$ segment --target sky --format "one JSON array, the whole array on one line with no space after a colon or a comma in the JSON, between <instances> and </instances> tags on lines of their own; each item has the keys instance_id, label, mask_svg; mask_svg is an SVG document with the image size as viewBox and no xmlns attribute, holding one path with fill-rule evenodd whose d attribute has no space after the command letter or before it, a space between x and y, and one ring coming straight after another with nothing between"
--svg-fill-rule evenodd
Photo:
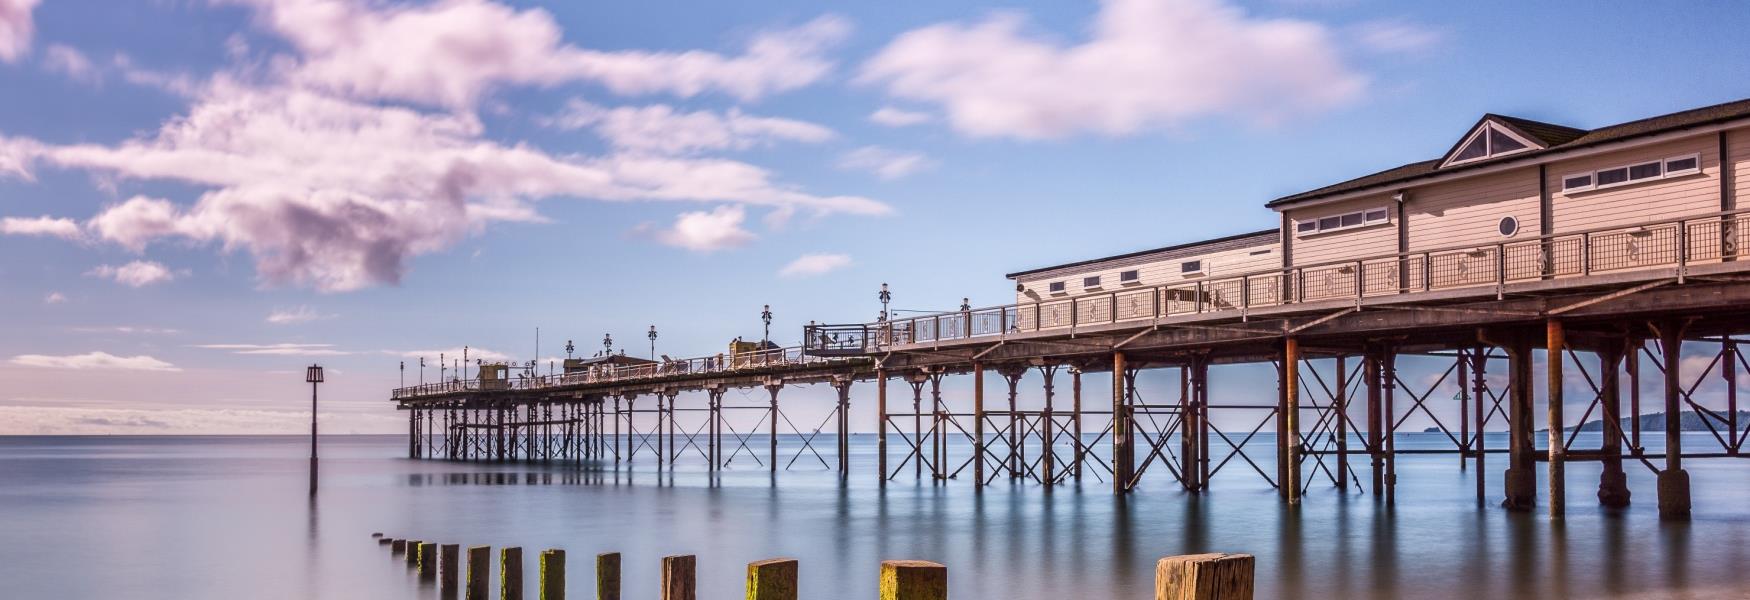
<instances>
[{"instance_id":1,"label":"sky","mask_svg":"<svg viewBox=\"0 0 1750 600\"><path fill-rule=\"evenodd\" d=\"M1008 272L1274 226L1266 200L1440 154L1486 111L1588 128L1750 96L1750 13L1734 3L1588 3L1158 0L1000 4L977 2L578 2L245 0L127 2L0 0L0 433L297 433L307 419L303 365L327 365L322 418L333 433L405 431L387 396L401 380L436 379L438 355L552 362L571 339L581 355L600 351L604 334L631 354L650 354L646 330L657 327L656 353L679 357L718 353L732 337L759 338L761 306L771 305L773 340L794 343L804 323L871 321L880 284L889 283L897 310L941 310L1011 301ZM859 430L875 422L859 400Z\"/></svg>"}]
</instances>

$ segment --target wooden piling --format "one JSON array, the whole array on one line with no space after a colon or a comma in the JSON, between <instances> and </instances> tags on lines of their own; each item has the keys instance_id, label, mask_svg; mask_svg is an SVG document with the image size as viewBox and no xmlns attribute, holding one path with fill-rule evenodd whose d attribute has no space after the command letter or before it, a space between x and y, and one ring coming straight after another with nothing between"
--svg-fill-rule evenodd
<instances>
[{"instance_id":1,"label":"wooden piling","mask_svg":"<svg viewBox=\"0 0 1750 600\"><path fill-rule=\"evenodd\" d=\"M596 556L596 578L597 600L620 600L621 578L621 558L619 553L603 553Z\"/></svg>"},{"instance_id":2,"label":"wooden piling","mask_svg":"<svg viewBox=\"0 0 1750 600\"><path fill-rule=\"evenodd\" d=\"M661 600L696 600L696 558L692 555L674 555L661 558Z\"/></svg>"},{"instance_id":3,"label":"wooden piling","mask_svg":"<svg viewBox=\"0 0 1750 600\"><path fill-rule=\"evenodd\" d=\"M523 587L523 572L522 549L518 547L507 547L500 550L500 600L522 600L524 596Z\"/></svg>"},{"instance_id":4,"label":"wooden piling","mask_svg":"<svg viewBox=\"0 0 1750 600\"><path fill-rule=\"evenodd\" d=\"M928 561L910 560L889 560L882 563L879 592L879 600L947 600L947 570L944 565Z\"/></svg>"},{"instance_id":5,"label":"wooden piling","mask_svg":"<svg viewBox=\"0 0 1750 600\"><path fill-rule=\"evenodd\" d=\"M1512 510L1532 510L1536 502L1533 408L1532 345L1523 333L1515 333L1507 345L1509 365L1509 405L1508 414L1509 436L1509 467L1506 474L1503 507Z\"/></svg>"},{"instance_id":6,"label":"wooden piling","mask_svg":"<svg viewBox=\"0 0 1750 600\"><path fill-rule=\"evenodd\" d=\"M878 425L877 449L878 459L878 480L884 486L888 480L887 439L888 418L887 413L887 372L883 369L876 370Z\"/></svg>"},{"instance_id":7,"label":"wooden piling","mask_svg":"<svg viewBox=\"0 0 1750 600\"><path fill-rule=\"evenodd\" d=\"M460 558L458 544L442 544L439 548L439 588L442 595L453 598L459 586Z\"/></svg>"},{"instance_id":8,"label":"wooden piling","mask_svg":"<svg viewBox=\"0 0 1750 600\"><path fill-rule=\"evenodd\" d=\"M419 578L423 580L434 580L437 575L438 550L436 542L421 542L418 546L417 566Z\"/></svg>"},{"instance_id":9,"label":"wooden piling","mask_svg":"<svg viewBox=\"0 0 1750 600\"><path fill-rule=\"evenodd\" d=\"M1125 411L1127 395L1124 373L1126 366L1126 358L1123 352L1114 352L1112 358L1112 394L1113 414L1112 419L1113 490L1116 495L1128 492L1131 481L1131 470L1134 465L1127 460L1128 455L1126 451L1130 440L1130 423Z\"/></svg>"},{"instance_id":10,"label":"wooden piling","mask_svg":"<svg viewBox=\"0 0 1750 600\"><path fill-rule=\"evenodd\" d=\"M1681 413L1683 406L1683 395L1681 367L1681 346L1686 323L1674 320L1668 320L1658 324L1658 329L1664 365L1665 467L1657 476L1658 508L1662 519L1688 520L1691 510L1689 475L1682 467Z\"/></svg>"},{"instance_id":11,"label":"wooden piling","mask_svg":"<svg viewBox=\"0 0 1750 600\"><path fill-rule=\"evenodd\" d=\"M1284 458L1287 462L1284 472L1286 476L1283 482L1284 499L1292 505L1300 502L1301 487L1300 474L1301 444L1299 415L1300 399L1300 384L1298 374L1301 358L1301 354L1297 337L1287 337L1284 343L1283 376L1284 402L1283 425L1285 437L1282 441Z\"/></svg>"},{"instance_id":12,"label":"wooden piling","mask_svg":"<svg viewBox=\"0 0 1750 600\"><path fill-rule=\"evenodd\" d=\"M746 600L798 600L799 561L793 559L769 559L750 563L747 569Z\"/></svg>"},{"instance_id":13,"label":"wooden piling","mask_svg":"<svg viewBox=\"0 0 1750 600\"><path fill-rule=\"evenodd\" d=\"M565 551L560 549L546 549L539 556L539 600L565 600Z\"/></svg>"},{"instance_id":14,"label":"wooden piling","mask_svg":"<svg viewBox=\"0 0 1750 600\"><path fill-rule=\"evenodd\" d=\"M1546 323L1547 441L1547 473L1549 497L1548 516L1553 519L1563 518L1565 511L1565 461L1566 457L1563 407L1564 397L1563 388L1565 333L1562 321L1550 318Z\"/></svg>"},{"instance_id":15,"label":"wooden piling","mask_svg":"<svg viewBox=\"0 0 1750 600\"><path fill-rule=\"evenodd\" d=\"M375 541L381 546L390 546L394 540L392 538L384 537L380 537Z\"/></svg>"},{"instance_id":16,"label":"wooden piling","mask_svg":"<svg viewBox=\"0 0 1750 600\"><path fill-rule=\"evenodd\" d=\"M984 475L985 457L985 438L984 389L984 367L982 362L974 360L972 365L973 387L973 409L974 413L973 432L973 471L976 489L981 489L986 480ZM750 565L750 587L752 580L752 565ZM753 598L750 590L749 599Z\"/></svg>"},{"instance_id":17,"label":"wooden piling","mask_svg":"<svg viewBox=\"0 0 1750 600\"><path fill-rule=\"evenodd\" d=\"M407 540L403 539L393 539L390 543L391 556L405 556L407 545Z\"/></svg>"},{"instance_id":18,"label":"wooden piling","mask_svg":"<svg viewBox=\"0 0 1750 600\"><path fill-rule=\"evenodd\" d=\"M489 546L472 546L468 549L467 558L467 565L466 600L488 600L489 590L491 552Z\"/></svg>"},{"instance_id":19,"label":"wooden piling","mask_svg":"<svg viewBox=\"0 0 1750 600\"><path fill-rule=\"evenodd\" d=\"M1161 558L1157 563L1155 593L1156 600L1252 600L1254 593L1254 558L1247 554L1212 553Z\"/></svg>"}]
</instances>

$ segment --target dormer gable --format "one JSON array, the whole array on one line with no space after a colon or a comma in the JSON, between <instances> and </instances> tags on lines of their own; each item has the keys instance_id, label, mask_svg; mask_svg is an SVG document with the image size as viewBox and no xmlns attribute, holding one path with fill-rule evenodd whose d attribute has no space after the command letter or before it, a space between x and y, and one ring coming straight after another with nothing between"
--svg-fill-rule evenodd
<instances>
[{"instance_id":1,"label":"dormer gable","mask_svg":"<svg viewBox=\"0 0 1750 600\"><path fill-rule=\"evenodd\" d=\"M1571 140L1585 134L1584 130L1501 115L1488 114L1478 121L1443 158L1439 166L1443 168L1482 161L1504 156L1545 149Z\"/></svg>"}]
</instances>

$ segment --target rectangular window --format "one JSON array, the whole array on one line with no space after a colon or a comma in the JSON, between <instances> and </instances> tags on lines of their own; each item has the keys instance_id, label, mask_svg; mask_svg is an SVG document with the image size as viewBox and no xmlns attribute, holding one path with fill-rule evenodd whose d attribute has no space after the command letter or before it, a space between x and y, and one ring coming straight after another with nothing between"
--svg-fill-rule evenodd
<instances>
[{"instance_id":1,"label":"rectangular window","mask_svg":"<svg viewBox=\"0 0 1750 600\"><path fill-rule=\"evenodd\" d=\"M1062 293L1066 291L1066 287L1065 282L1059 281L1057 282L1052 282L1048 284L1048 291L1052 293Z\"/></svg>"},{"instance_id":2,"label":"rectangular window","mask_svg":"<svg viewBox=\"0 0 1750 600\"><path fill-rule=\"evenodd\" d=\"M1204 272L1202 260L1194 260L1181 263L1181 273L1187 275L1196 274L1200 274Z\"/></svg>"},{"instance_id":3,"label":"rectangular window","mask_svg":"<svg viewBox=\"0 0 1750 600\"><path fill-rule=\"evenodd\" d=\"M1119 276L1121 283L1130 283L1139 281L1139 270L1129 270L1127 271L1122 271Z\"/></svg>"},{"instance_id":4,"label":"rectangular window","mask_svg":"<svg viewBox=\"0 0 1750 600\"><path fill-rule=\"evenodd\" d=\"M1596 186L1605 186L1627 182L1629 179L1627 167L1619 167L1617 168L1602 170L1596 172Z\"/></svg>"},{"instance_id":5,"label":"rectangular window","mask_svg":"<svg viewBox=\"0 0 1750 600\"><path fill-rule=\"evenodd\" d=\"M1657 178L1663 176L1662 162L1658 161L1629 166L1629 181L1638 181Z\"/></svg>"},{"instance_id":6,"label":"rectangular window","mask_svg":"<svg viewBox=\"0 0 1750 600\"><path fill-rule=\"evenodd\" d=\"M1296 222L1295 232L1301 235L1326 232L1389 222L1389 208L1380 207L1328 216Z\"/></svg>"},{"instance_id":7,"label":"rectangular window","mask_svg":"<svg viewBox=\"0 0 1750 600\"><path fill-rule=\"evenodd\" d=\"M1593 173L1584 173L1565 176L1563 179L1563 191L1568 192L1580 191L1592 189L1593 185Z\"/></svg>"},{"instance_id":8,"label":"rectangular window","mask_svg":"<svg viewBox=\"0 0 1750 600\"><path fill-rule=\"evenodd\" d=\"M1665 176L1688 174L1699 172L1699 155L1691 155L1691 156L1671 158L1665 160L1664 164Z\"/></svg>"},{"instance_id":9,"label":"rectangular window","mask_svg":"<svg viewBox=\"0 0 1750 600\"><path fill-rule=\"evenodd\" d=\"M1100 277L1096 276L1085 277L1083 281L1083 288L1098 288L1101 284Z\"/></svg>"}]
</instances>

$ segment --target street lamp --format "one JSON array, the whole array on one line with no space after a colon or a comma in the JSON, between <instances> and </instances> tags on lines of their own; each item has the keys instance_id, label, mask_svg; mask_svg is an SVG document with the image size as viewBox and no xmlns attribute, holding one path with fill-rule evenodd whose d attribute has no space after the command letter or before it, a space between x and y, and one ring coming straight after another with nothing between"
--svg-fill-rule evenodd
<instances>
[{"instance_id":1,"label":"street lamp","mask_svg":"<svg viewBox=\"0 0 1750 600\"><path fill-rule=\"evenodd\" d=\"M568 339L564 349L567 353L567 360L570 360L575 349L572 340Z\"/></svg>"},{"instance_id":2,"label":"street lamp","mask_svg":"<svg viewBox=\"0 0 1750 600\"><path fill-rule=\"evenodd\" d=\"M399 362L400 380L400 387L405 387L405 360Z\"/></svg>"},{"instance_id":3,"label":"street lamp","mask_svg":"<svg viewBox=\"0 0 1750 600\"><path fill-rule=\"evenodd\" d=\"M425 367L425 357L421 356L419 359L419 384L423 387L423 371Z\"/></svg>"},{"instance_id":4,"label":"street lamp","mask_svg":"<svg viewBox=\"0 0 1750 600\"><path fill-rule=\"evenodd\" d=\"M882 283L879 292L878 297L883 306L882 313L885 319L890 319L891 315L888 306L892 296L887 283Z\"/></svg>"},{"instance_id":5,"label":"street lamp","mask_svg":"<svg viewBox=\"0 0 1750 600\"><path fill-rule=\"evenodd\" d=\"M313 364L307 368L306 381L312 385L311 436L310 479L310 493L313 497L317 491L318 456L317 451L317 386L324 381L323 367L317 364Z\"/></svg>"},{"instance_id":6,"label":"street lamp","mask_svg":"<svg viewBox=\"0 0 1750 600\"><path fill-rule=\"evenodd\" d=\"M608 356L612 356L612 343L611 334L605 334L603 340L605 351L604 355Z\"/></svg>"},{"instance_id":7,"label":"street lamp","mask_svg":"<svg viewBox=\"0 0 1750 600\"><path fill-rule=\"evenodd\" d=\"M764 327L764 333L762 339L762 345L762 351L769 342L769 333L770 327L773 317L769 304L763 306L761 317Z\"/></svg>"},{"instance_id":8,"label":"street lamp","mask_svg":"<svg viewBox=\"0 0 1750 600\"><path fill-rule=\"evenodd\" d=\"M655 361L656 355L654 347L656 339L658 338L658 333L654 325L651 325L648 332L648 337L650 341L650 357L652 361Z\"/></svg>"},{"instance_id":9,"label":"street lamp","mask_svg":"<svg viewBox=\"0 0 1750 600\"><path fill-rule=\"evenodd\" d=\"M960 306L960 312L969 312L971 308L968 298L963 297L963 300Z\"/></svg>"}]
</instances>

